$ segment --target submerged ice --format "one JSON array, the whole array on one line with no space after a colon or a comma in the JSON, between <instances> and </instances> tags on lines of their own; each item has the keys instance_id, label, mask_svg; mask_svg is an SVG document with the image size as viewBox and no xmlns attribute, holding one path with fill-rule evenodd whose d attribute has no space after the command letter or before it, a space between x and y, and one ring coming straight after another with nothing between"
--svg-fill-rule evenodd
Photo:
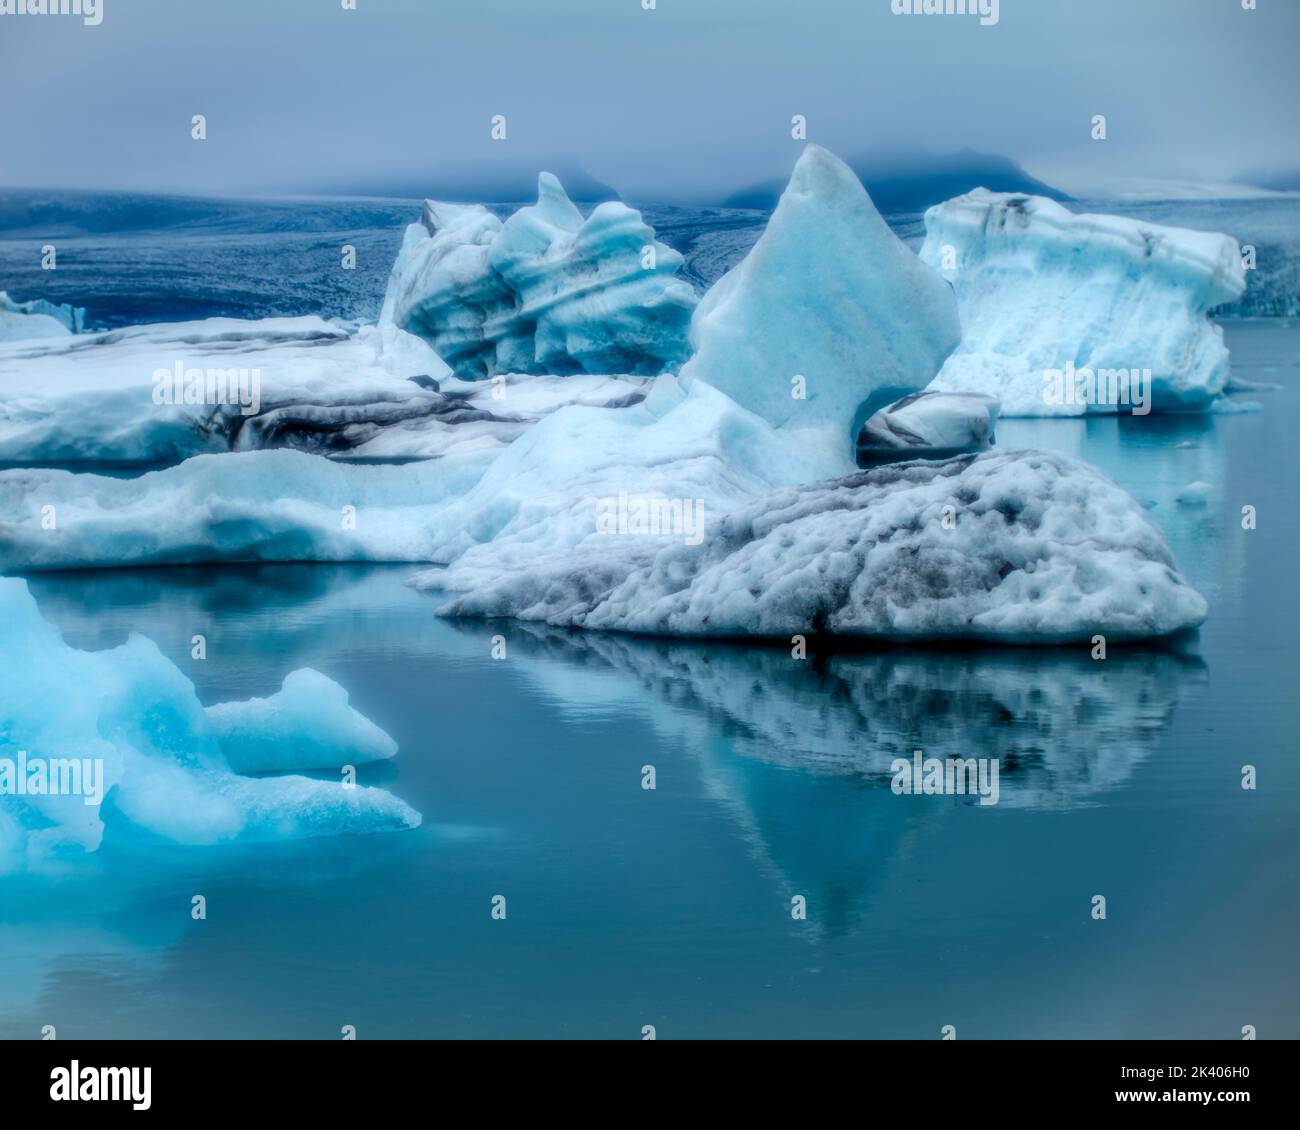
<instances>
[{"instance_id":1,"label":"submerged ice","mask_svg":"<svg viewBox=\"0 0 1300 1130\"><path fill-rule=\"evenodd\" d=\"M1004 416L1041 416L1092 412L1205 410L1223 392L1230 368L1222 331L1209 320L1208 311L1239 298L1246 286L1240 248L1230 236L1170 227L1114 216L1073 213L1046 198L994 193L981 189L929 209L921 258L951 281L960 307L963 339L931 387L939 391L982 392L1000 399Z\"/></svg>"}]
</instances>

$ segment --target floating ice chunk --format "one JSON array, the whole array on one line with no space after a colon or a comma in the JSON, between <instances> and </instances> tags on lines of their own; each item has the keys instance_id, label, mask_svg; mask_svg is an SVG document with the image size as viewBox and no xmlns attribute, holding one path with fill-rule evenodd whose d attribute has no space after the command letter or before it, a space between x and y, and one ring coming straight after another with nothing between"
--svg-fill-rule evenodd
<instances>
[{"instance_id":1,"label":"floating ice chunk","mask_svg":"<svg viewBox=\"0 0 1300 1130\"><path fill-rule=\"evenodd\" d=\"M65 337L80 332L86 310L52 303L40 299L22 303L14 302L5 291L0 291L0 342L13 342Z\"/></svg>"},{"instance_id":2,"label":"floating ice chunk","mask_svg":"<svg viewBox=\"0 0 1300 1130\"><path fill-rule=\"evenodd\" d=\"M1137 502L1085 463L1040 451L890 466L840 480L781 490L723 517L700 545L674 544L643 554L621 580L611 583L618 558L607 558L602 573L586 576L582 586L537 585L538 577L499 574L493 587L481 573L463 587L460 563L426 582L458 594L443 610L448 614L513 615L559 624L667 635L781 637L810 633L888 638L983 639L1016 642L1076 642L1099 632L1111 638L1155 637L1200 624L1207 605L1176 570L1163 537Z\"/></svg>"},{"instance_id":3,"label":"floating ice chunk","mask_svg":"<svg viewBox=\"0 0 1300 1130\"><path fill-rule=\"evenodd\" d=\"M349 330L312 316L251 321L217 318L196 322L137 326L108 332L0 345L0 463L172 463L196 454L259 447L291 446L333 453L351 453L394 425L438 415L448 407L444 399L408 379L414 375L440 379L450 371L425 342L394 327Z\"/></svg>"},{"instance_id":4,"label":"floating ice chunk","mask_svg":"<svg viewBox=\"0 0 1300 1130\"><path fill-rule=\"evenodd\" d=\"M645 402L625 409L565 407L542 420L489 464L461 457L399 467L349 467L291 451L198 457L175 468L130 480L44 471L0 472L0 568L22 569L231 560L429 561L442 566L418 582L444 593L446 614L515 617L573 626L686 635L789 635L803 633L922 638L977 638L1024 642L1077 641L1099 631L1118 638L1161 635L1200 623L1206 604L1178 574L1162 537L1138 503L1090 467L1065 457L1029 452L895 466L843 478L851 462L801 442L805 432L776 429L702 381L683 391L673 378L658 378ZM42 520L47 511L58 514L56 530ZM340 522L350 504L355 523Z\"/></svg>"},{"instance_id":5,"label":"floating ice chunk","mask_svg":"<svg viewBox=\"0 0 1300 1130\"><path fill-rule=\"evenodd\" d=\"M427 201L421 223L409 227L391 274L379 323L396 325L428 340L462 378L472 379L507 372L565 374L578 372L653 375L685 361L687 327L697 300L691 285L674 276L683 263L682 255L658 241L639 213L618 202L601 203L585 221L554 176L544 172L539 178L538 203L521 209L502 223L485 208Z\"/></svg>"},{"instance_id":6,"label":"floating ice chunk","mask_svg":"<svg viewBox=\"0 0 1300 1130\"><path fill-rule=\"evenodd\" d=\"M635 475L657 443L670 452L690 420L707 416L707 400L670 410L653 426L601 436L574 413L555 415L509 451L460 505L479 517L475 543L448 555L447 568L424 575L417 583L450 597L440 610L448 615L510 616L562 625L669 635L782 637L807 633L894 638L964 638L1027 642L1074 642L1100 632L1114 638L1158 636L1194 626L1206 616L1206 604L1177 571L1163 537L1138 502L1085 463L1048 453L987 454L939 463L911 463L810 485L764 490L760 473L807 483L810 477L756 424L740 432L740 419L704 421L705 434L731 434L732 447L715 464L691 459L692 439L677 445L678 463L662 454L652 474ZM600 536L592 497L600 487L583 463L591 450L560 439L565 424L595 443L606 482L643 496L706 500L701 538L679 529L676 536ZM557 478L553 459L561 447L578 473L567 502L538 484Z\"/></svg>"},{"instance_id":7,"label":"floating ice chunk","mask_svg":"<svg viewBox=\"0 0 1300 1130\"><path fill-rule=\"evenodd\" d=\"M1151 397L1145 410L1204 410L1223 391L1230 367L1222 331L1208 320L1208 310L1241 297L1246 285L1240 250L1232 237L1105 215L1076 214L1043 197L993 193L981 189L929 209L921 258L952 281L960 308L964 339L931 387L941 391L980 391L998 398L1007 417L1130 411L1139 395ZM1060 388L1058 372L1081 382L1078 392Z\"/></svg>"},{"instance_id":8,"label":"floating ice chunk","mask_svg":"<svg viewBox=\"0 0 1300 1130\"><path fill-rule=\"evenodd\" d=\"M858 461L860 465L918 457L937 458L986 450L994 444L994 425L1000 408L995 398L976 393L946 393L926 391L911 395L879 411L868 419L858 437Z\"/></svg>"},{"instance_id":9,"label":"floating ice chunk","mask_svg":"<svg viewBox=\"0 0 1300 1130\"><path fill-rule=\"evenodd\" d=\"M175 467L128 479L37 469L0 471L0 571L33 571L80 567L260 561L430 561L435 547L434 518L444 503L475 485L496 452L455 453L437 461L400 466L350 466L294 451L264 451L198 456Z\"/></svg>"},{"instance_id":10,"label":"floating ice chunk","mask_svg":"<svg viewBox=\"0 0 1300 1130\"><path fill-rule=\"evenodd\" d=\"M206 712L227 762L236 773L250 773L338 768L390 758L397 752L397 745L385 732L350 706L346 689L315 670L305 668L286 675L281 691L267 698L209 706Z\"/></svg>"},{"instance_id":11,"label":"floating ice chunk","mask_svg":"<svg viewBox=\"0 0 1300 1130\"><path fill-rule=\"evenodd\" d=\"M820 429L837 450L851 451L858 408L874 394L889 388L901 395L927 386L961 337L956 304L951 289L889 230L853 171L826 150L808 144L761 238L745 259L710 289L695 312L690 332L695 354L681 372L684 381L705 380L777 427Z\"/></svg>"},{"instance_id":12,"label":"floating ice chunk","mask_svg":"<svg viewBox=\"0 0 1300 1130\"><path fill-rule=\"evenodd\" d=\"M410 828L420 823L418 813L384 791L298 777L244 778L232 773L222 754L217 732L195 694L193 684L147 639L135 634L123 646L99 653L71 649L40 615L24 581L0 578L0 787L0 844L7 846L9 868L43 858L95 851L104 835L139 836L196 844ZM291 761L295 744L304 737L285 725L281 735L288 748L278 759L270 749L263 750L264 761ZM14 774L21 764L26 788L15 789ZM43 772L47 788L31 788Z\"/></svg>"},{"instance_id":13,"label":"floating ice chunk","mask_svg":"<svg viewBox=\"0 0 1300 1130\"><path fill-rule=\"evenodd\" d=\"M69 305L57 304L41 299L20 303L13 301L6 292L0 290L0 341L10 341L63 336L80 333L83 327L86 311Z\"/></svg>"},{"instance_id":14,"label":"floating ice chunk","mask_svg":"<svg viewBox=\"0 0 1300 1130\"><path fill-rule=\"evenodd\" d=\"M457 381L427 342L391 325L350 330L314 317L248 321L229 319L141 326L106 333L0 345L0 464L81 464L168 465L199 454L284 447L358 460L436 458L458 449L492 452L510 443L540 417L568 403L623 406L643 398L647 379L583 375L576 378L503 376L491 384Z\"/></svg>"},{"instance_id":15,"label":"floating ice chunk","mask_svg":"<svg viewBox=\"0 0 1300 1130\"><path fill-rule=\"evenodd\" d=\"M426 200L421 223L409 225L390 276L378 324L395 325L433 343L439 355L459 374L476 377L488 374L494 361L495 345L484 335L485 318L505 316L514 306L513 292L492 268L489 257L492 244L501 231L501 221L481 205L459 205Z\"/></svg>"},{"instance_id":16,"label":"floating ice chunk","mask_svg":"<svg viewBox=\"0 0 1300 1130\"><path fill-rule=\"evenodd\" d=\"M1185 506L1196 507L1207 506L1213 494L1213 487L1209 483L1197 480L1187 485L1178 493L1177 502Z\"/></svg>"}]
</instances>

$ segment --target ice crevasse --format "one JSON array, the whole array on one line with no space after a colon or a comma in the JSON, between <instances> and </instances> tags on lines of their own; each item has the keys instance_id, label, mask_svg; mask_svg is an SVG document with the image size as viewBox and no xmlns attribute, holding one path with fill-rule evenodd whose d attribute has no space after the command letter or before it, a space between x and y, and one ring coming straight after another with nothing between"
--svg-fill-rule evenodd
<instances>
[{"instance_id":1,"label":"ice crevasse","mask_svg":"<svg viewBox=\"0 0 1300 1130\"><path fill-rule=\"evenodd\" d=\"M252 768L248 739L238 724L268 713L267 700L227 707L216 722L199 702L192 683L147 638L133 634L124 645L101 653L75 650L40 615L23 580L0 578L0 782L0 872L49 863L97 850L105 837L200 845L406 829L420 824L419 814L385 790L293 775L250 777L234 772L223 741ZM348 708L343 690L313 671L291 675L282 694L293 699L256 748L256 769L278 772L296 768L330 769L392 752L378 730ZM333 728L361 738L357 749L348 749ZM59 791L35 783L53 780L56 773L62 783Z\"/></svg>"},{"instance_id":2,"label":"ice crevasse","mask_svg":"<svg viewBox=\"0 0 1300 1130\"><path fill-rule=\"evenodd\" d=\"M940 391L985 393L999 399L1005 416L1041 416L1130 410L1133 393L1116 405L1114 396L1095 391L1134 380L1131 374L1150 370L1149 409L1160 411L1206 411L1223 392L1229 373L1229 356L1221 330L1207 317L1210 310L1241 297L1246 284L1240 249L1231 236L1163 226L1116 216L1074 213L1046 198L979 190L928 209L925 241L919 257L951 282L960 308L963 338L931 387ZM1081 392L1067 392L1058 373L1080 382Z\"/></svg>"}]
</instances>

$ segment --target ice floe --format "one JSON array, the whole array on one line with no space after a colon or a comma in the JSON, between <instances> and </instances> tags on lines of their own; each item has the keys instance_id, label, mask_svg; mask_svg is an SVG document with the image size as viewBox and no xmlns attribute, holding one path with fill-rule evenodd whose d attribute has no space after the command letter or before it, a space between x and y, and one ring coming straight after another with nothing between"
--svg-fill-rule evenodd
<instances>
[{"instance_id":1,"label":"ice floe","mask_svg":"<svg viewBox=\"0 0 1300 1130\"><path fill-rule=\"evenodd\" d=\"M227 763L237 773L301 770L337 769L394 757L398 747L389 735L350 706L346 689L314 669L304 668L286 675L281 691L270 697L215 705L205 709Z\"/></svg>"},{"instance_id":2,"label":"ice floe","mask_svg":"<svg viewBox=\"0 0 1300 1130\"><path fill-rule=\"evenodd\" d=\"M312 317L247 321L232 319L138 326L102 333L0 345L0 462L15 465L168 465L198 454L285 447L357 460L442 457L455 447L492 452L509 443L538 418L567 403L617 405L634 402L644 395L645 379L582 375L566 385L560 377L501 376L489 383L458 381L427 343L393 326L351 328Z\"/></svg>"},{"instance_id":3,"label":"ice floe","mask_svg":"<svg viewBox=\"0 0 1300 1130\"><path fill-rule=\"evenodd\" d=\"M0 870L19 869L29 862L96 850L105 835L154 839L194 845L394 830L418 826L421 817L407 805L383 790L297 776L253 778L235 774L221 751L220 732L199 703L192 683L146 637L134 635L122 646L98 653L71 649L40 615L24 581L0 578ZM271 745L260 746L257 759L265 769L279 770L299 764L298 742L310 745L313 731L283 726L278 756ZM337 713L337 695L330 693L325 704ZM298 692L322 693L295 681Z\"/></svg>"},{"instance_id":4,"label":"ice floe","mask_svg":"<svg viewBox=\"0 0 1300 1130\"><path fill-rule=\"evenodd\" d=\"M1223 392L1229 371L1229 356L1221 330L1208 319L1209 310L1239 298L1247 285L1239 247L1230 236L1163 226L1114 216L1075 213L1042 197L993 193L981 189L929 209L921 258L951 281L959 304L964 338L931 387L941 391L979 391L999 398L1004 415L1035 416L1131 410L1140 385L1155 411L1204 410ZM1069 387L1062 396L1057 374L1069 374Z\"/></svg>"},{"instance_id":5,"label":"ice floe","mask_svg":"<svg viewBox=\"0 0 1300 1130\"><path fill-rule=\"evenodd\" d=\"M492 551L468 552L443 571L426 575L422 583L453 595L444 613L516 617L562 625L668 635L789 637L803 633L881 638L978 639L1017 642L1077 642L1098 633L1117 639L1159 636L1198 625L1207 614L1206 602L1178 572L1162 535L1140 504L1087 464L1053 453L1028 451L886 466L849 477L777 490L722 515L698 547L681 540L663 546L651 538L609 538L605 555L595 556L596 539L579 543L593 556L590 570L582 554L569 557L575 568L512 569Z\"/></svg>"}]
</instances>

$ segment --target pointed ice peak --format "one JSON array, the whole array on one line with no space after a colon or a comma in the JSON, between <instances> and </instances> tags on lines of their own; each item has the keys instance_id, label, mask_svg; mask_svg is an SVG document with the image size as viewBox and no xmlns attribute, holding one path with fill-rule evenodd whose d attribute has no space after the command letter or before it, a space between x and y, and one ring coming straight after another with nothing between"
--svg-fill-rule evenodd
<instances>
[{"instance_id":1,"label":"pointed ice peak","mask_svg":"<svg viewBox=\"0 0 1300 1130\"><path fill-rule=\"evenodd\" d=\"M825 148L808 142L797 162L786 189L787 193L806 193L821 196L843 193L853 196L867 195L858 177L848 165Z\"/></svg>"},{"instance_id":2,"label":"pointed ice peak","mask_svg":"<svg viewBox=\"0 0 1300 1130\"><path fill-rule=\"evenodd\" d=\"M576 231L582 224L583 218L578 208L573 204L559 180L554 174L544 171L539 174L538 183L538 199L535 207L537 218L547 223L566 231Z\"/></svg>"},{"instance_id":3,"label":"pointed ice peak","mask_svg":"<svg viewBox=\"0 0 1300 1130\"><path fill-rule=\"evenodd\" d=\"M887 227L858 176L849 165L828 150L816 144L808 143L799 158L781 200L791 196L811 198L822 203L867 214L875 218L881 228Z\"/></svg>"},{"instance_id":4,"label":"pointed ice peak","mask_svg":"<svg viewBox=\"0 0 1300 1130\"><path fill-rule=\"evenodd\" d=\"M481 204L459 204L429 199L424 200L421 222L428 233L434 235L443 230L451 227L469 217L478 217L491 215Z\"/></svg>"},{"instance_id":5,"label":"pointed ice peak","mask_svg":"<svg viewBox=\"0 0 1300 1130\"><path fill-rule=\"evenodd\" d=\"M833 443L847 455L856 436L858 407L883 389L918 390L930 382L961 337L955 301L948 283L923 263L890 231L850 167L819 146L807 145L764 232L747 256L709 290L695 311L690 334L696 351L679 375L686 384L700 378L777 427L834 429Z\"/></svg>"}]
</instances>

